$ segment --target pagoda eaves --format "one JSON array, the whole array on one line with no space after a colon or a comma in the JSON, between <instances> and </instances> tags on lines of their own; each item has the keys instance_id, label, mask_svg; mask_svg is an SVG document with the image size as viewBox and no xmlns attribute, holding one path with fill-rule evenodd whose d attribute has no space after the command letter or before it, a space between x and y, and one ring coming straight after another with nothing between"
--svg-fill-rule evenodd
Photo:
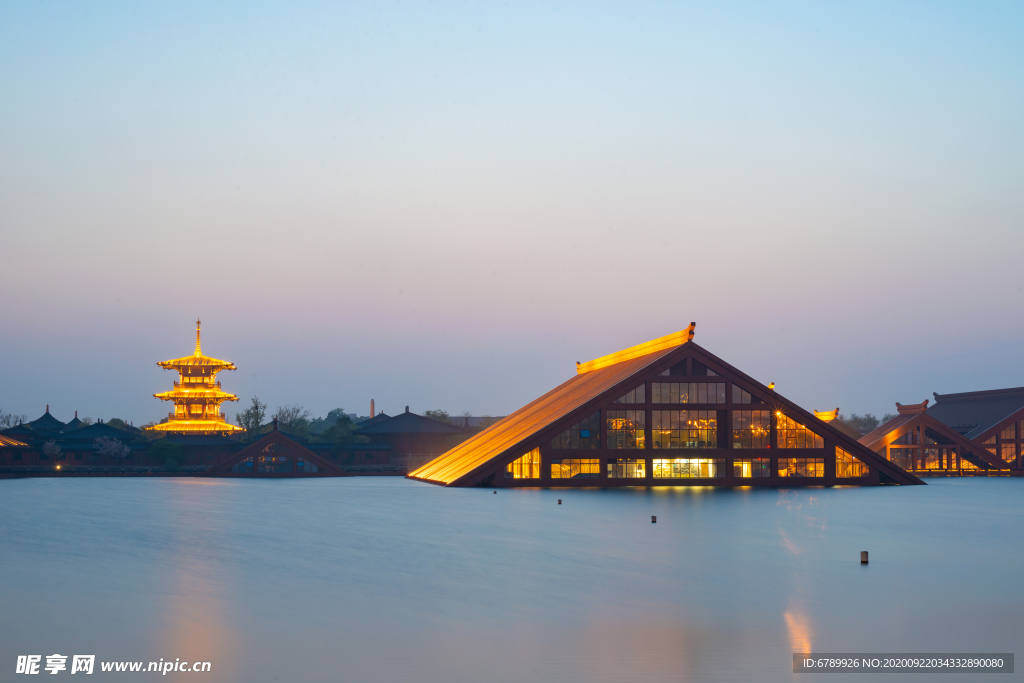
<instances>
[{"instance_id":1,"label":"pagoda eaves","mask_svg":"<svg viewBox=\"0 0 1024 683\"><path fill-rule=\"evenodd\" d=\"M156 363L159 367L178 371L179 377L171 391L154 394L157 399L174 402L175 411L169 414L168 420L149 428L157 431L178 432L228 432L241 431L240 427L229 424L220 413L220 404L226 401L239 401L237 396L221 390L220 383L216 379L217 373L223 370L236 370L234 363L205 356L201 353L200 332L201 321L197 320L195 353L191 356Z\"/></svg>"}]
</instances>

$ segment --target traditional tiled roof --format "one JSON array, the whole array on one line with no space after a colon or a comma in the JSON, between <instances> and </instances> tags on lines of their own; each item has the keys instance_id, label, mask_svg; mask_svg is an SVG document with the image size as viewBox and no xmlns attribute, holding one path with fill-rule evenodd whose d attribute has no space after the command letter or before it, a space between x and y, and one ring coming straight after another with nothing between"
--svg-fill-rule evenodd
<instances>
[{"instance_id":1,"label":"traditional tiled roof","mask_svg":"<svg viewBox=\"0 0 1024 683\"><path fill-rule=\"evenodd\" d=\"M362 423L356 431L358 434L367 435L400 434L452 434L465 433L464 429L453 425L407 411L386 420L382 420L372 424Z\"/></svg>"},{"instance_id":2,"label":"traditional tiled roof","mask_svg":"<svg viewBox=\"0 0 1024 683\"><path fill-rule=\"evenodd\" d=\"M88 426L54 435L54 440L60 443L61 447L70 448L73 442L91 443L96 439L101 437L114 438L124 443L135 442L139 438L134 434L114 427L105 423L95 423Z\"/></svg>"},{"instance_id":3,"label":"traditional tiled roof","mask_svg":"<svg viewBox=\"0 0 1024 683\"><path fill-rule=\"evenodd\" d=\"M24 447L28 445L24 443L15 439L0 435L0 446L7 447Z\"/></svg>"},{"instance_id":4,"label":"traditional tiled roof","mask_svg":"<svg viewBox=\"0 0 1024 683\"><path fill-rule=\"evenodd\" d=\"M58 420L51 415L47 406L46 412L39 418L26 424L32 429L39 431L58 431L64 429L65 423Z\"/></svg>"},{"instance_id":5,"label":"traditional tiled roof","mask_svg":"<svg viewBox=\"0 0 1024 683\"><path fill-rule=\"evenodd\" d=\"M969 439L974 439L984 434L1015 413L1024 409L1024 387L1006 389L949 394L934 393L936 404L927 409L927 414L958 431Z\"/></svg>"},{"instance_id":6,"label":"traditional tiled roof","mask_svg":"<svg viewBox=\"0 0 1024 683\"><path fill-rule=\"evenodd\" d=\"M177 388L170 391L154 394L154 397L163 400L186 399L222 399L230 401L238 401L237 396L217 389L208 389L199 387L194 389L188 388Z\"/></svg>"},{"instance_id":7,"label":"traditional tiled roof","mask_svg":"<svg viewBox=\"0 0 1024 683\"><path fill-rule=\"evenodd\" d=\"M367 426L390 419L388 415L382 411L373 417L358 423L358 426L361 427Z\"/></svg>"}]
</instances>

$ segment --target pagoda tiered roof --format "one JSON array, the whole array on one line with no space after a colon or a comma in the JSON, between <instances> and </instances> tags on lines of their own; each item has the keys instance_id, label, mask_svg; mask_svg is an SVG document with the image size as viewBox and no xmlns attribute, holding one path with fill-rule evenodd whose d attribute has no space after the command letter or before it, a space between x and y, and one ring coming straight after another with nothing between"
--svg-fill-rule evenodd
<instances>
[{"instance_id":1,"label":"pagoda tiered roof","mask_svg":"<svg viewBox=\"0 0 1024 683\"><path fill-rule=\"evenodd\" d=\"M199 384L196 389L176 388L170 391L154 394L154 397L163 400L188 399L197 399L222 401L229 400L237 400L237 396L220 390L215 388L203 388L203 385Z\"/></svg>"}]
</instances>

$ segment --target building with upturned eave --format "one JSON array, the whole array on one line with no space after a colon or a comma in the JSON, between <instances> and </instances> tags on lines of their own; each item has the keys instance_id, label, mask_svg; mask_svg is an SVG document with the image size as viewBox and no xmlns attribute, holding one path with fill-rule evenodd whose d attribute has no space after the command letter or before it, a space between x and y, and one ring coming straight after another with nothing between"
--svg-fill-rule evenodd
<instances>
[{"instance_id":1,"label":"building with upturned eave","mask_svg":"<svg viewBox=\"0 0 1024 683\"><path fill-rule=\"evenodd\" d=\"M947 394L932 393L936 403L927 409L927 414L950 427L1009 467L1012 474L1024 474L1022 466L1022 443L1024 439L1024 388L1010 388L1005 389Z\"/></svg>"},{"instance_id":2,"label":"building with upturned eave","mask_svg":"<svg viewBox=\"0 0 1024 683\"><path fill-rule=\"evenodd\" d=\"M984 448L930 414L926 400L920 404L904 405L896 403L898 415L859 439L863 445L907 471L922 475L973 475L1008 474L1009 466Z\"/></svg>"},{"instance_id":3,"label":"building with upturned eave","mask_svg":"<svg viewBox=\"0 0 1024 683\"><path fill-rule=\"evenodd\" d=\"M693 342L694 322L686 329L579 365L576 376L409 474L410 478L446 486L634 486L638 485L787 486L854 484L921 484L925 483L864 446L856 438L820 419Z\"/></svg>"}]
</instances>

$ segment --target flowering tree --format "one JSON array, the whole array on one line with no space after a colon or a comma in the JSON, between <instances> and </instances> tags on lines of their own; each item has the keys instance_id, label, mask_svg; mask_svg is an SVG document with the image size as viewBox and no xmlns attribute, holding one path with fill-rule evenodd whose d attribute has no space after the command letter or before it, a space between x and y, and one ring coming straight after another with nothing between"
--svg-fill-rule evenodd
<instances>
[{"instance_id":1,"label":"flowering tree","mask_svg":"<svg viewBox=\"0 0 1024 683\"><path fill-rule=\"evenodd\" d=\"M62 448L53 440L48 440L43 446L42 451L44 455L55 460L60 455Z\"/></svg>"},{"instance_id":2,"label":"flowering tree","mask_svg":"<svg viewBox=\"0 0 1024 683\"><path fill-rule=\"evenodd\" d=\"M107 437L100 437L94 440L99 455L115 459L120 461L127 457L130 451L130 447L121 443L119 440Z\"/></svg>"}]
</instances>

